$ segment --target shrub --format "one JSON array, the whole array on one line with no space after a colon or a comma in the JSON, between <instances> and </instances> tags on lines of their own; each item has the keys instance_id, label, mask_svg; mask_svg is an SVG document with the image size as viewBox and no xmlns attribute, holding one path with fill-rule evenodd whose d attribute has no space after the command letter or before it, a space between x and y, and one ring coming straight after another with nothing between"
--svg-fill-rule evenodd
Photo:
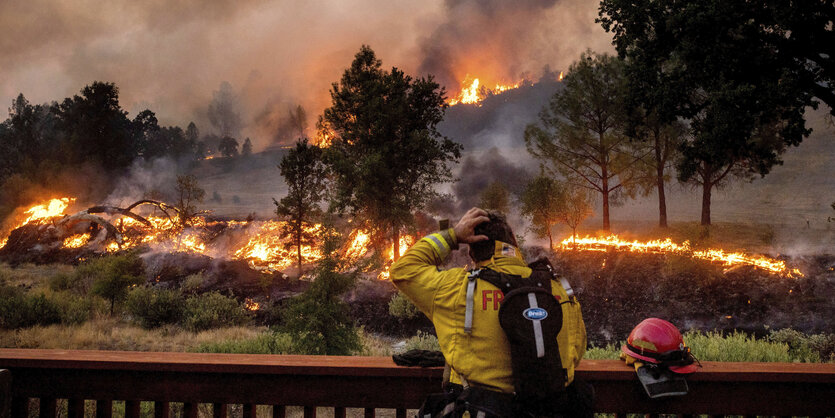
<instances>
[{"instance_id":1,"label":"shrub","mask_svg":"<svg viewBox=\"0 0 835 418\"><path fill-rule=\"evenodd\" d=\"M23 291L15 287L0 285L0 328L12 329L27 326L29 322L28 309L26 305L26 299Z\"/></svg>"},{"instance_id":2,"label":"shrub","mask_svg":"<svg viewBox=\"0 0 835 418\"><path fill-rule=\"evenodd\" d=\"M434 334L418 331L416 335L408 339L404 347L404 351L408 351L413 349L441 351L441 349L437 338Z\"/></svg>"},{"instance_id":3,"label":"shrub","mask_svg":"<svg viewBox=\"0 0 835 418\"><path fill-rule=\"evenodd\" d=\"M835 342L835 334L822 334L807 336L792 329L786 329L778 331L774 331L767 339L758 339L743 332L734 332L726 335L720 332L706 332L690 331L684 334L684 340L691 350L695 357L702 361L746 362L818 362L828 357L818 355L813 347L828 338ZM603 347L592 347L587 350L583 358L592 359L618 359L620 354L621 344L609 344Z\"/></svg>"},{"instance_id":4,"label":"shrub","mask_svg":"<svg viewBox=\"0 0 835 418\"><path fill-rule=\"evenodd\" d=\"M245 323L249 320L249 316L241 304L233 298L225 296L217 292L213 292L187 298L185 302L185 307L183 315L183 325L188 329L196 331L225 326L241 325Z\"/></svg>"},{"instance_id":5,"label":"shrub","mask_svg":"<svg viewBox=\"0 0 835 418\"><path fill-rule=\"evenodd\" d=\"M598 346L594 346L587 348L583 357L583 358L593 360L614 360L618 359L621 351L619 345L608 344L605 346L600 347Z\"/></svg>"},{"instance_id":6,"label":"shrub","mask_svg":"<svg viewBox=\"0 0 835 418\"><path fill-rule=\"evenodd\" d=\"M771 331L768 339L774 342L787 344L792 357L801 361L815 362L820 361L835 361L835 334L823 334L807 335L790 328L775 331Z\"/></svg>"},{"instance_id":7,"label":"shrub","mask_svg":"<svg viewBox=\"0 0 835 418\"><path fill-rule=\"evenodd\" d=\"M277 332L269 332L261 334L254 338L248 339L234 339L216 342L204 343L193 349L194 352L205 353L222 353L245 354L292 354L296 353L293 342L293 338L290 334Z\"/></svg>"},{"instance_id":8,"label":"shrub","mask_svg":"<svg viewBox=\"0 0 835 418\"><path fill-rule=\"evenodd\" d=\"M186 276L181 285L182 291L186 293L193 293L198 291L206 279L202 273L197 273Z\"/></svg>"},{"instance_id":9,"label":"shrub","mask_svg":"<svg viewBox=\"0 0 835 418\"><path fill-rule=\"evenodd\" d=\"M340 267L345 262L339 258L337 251L340 246L335 231L325 226L323 234L323 252L325 256L318 262L315 280L305 292L290 301L283 317L284 321L283 330L294 336L296 346L301 353L323 355L347 355L362 350L362 345L356 327L351 319L348 305L339 297L355 285L356 274L340 273Z\"/></svg>"},{"instance_id":10,"label":"shrub","mask_svg":"<svg viewBox=\"0 0 835 418\"><path fill-rule=\"evenodd\" d=\"M79 283L79 276L73 274L65 273L58 273L51 276L48 283L50 289L54 291L64 291L74 289Z\"/></svg>"},{"instance_id":11,"label":"shrub","mask_svg":"<svg viewBox=\"0 0 835 418\"><path fill-rule=\"evenodd\" d=\"M42 293L35 295L28 295L18 288L6 286L0 286L0 328L12 329L29 327L36 325L47 325L61 322L61 313L57 304Z\"/></svg>"},{"instance_id":12,"label":"shrub","mask_svg":"<svg viewBox=\"0 0 835 418\"><path fill-rule=\"evenodd\" d=\"M389 314L397 318L408 319L416 318L421 313L415 305L399 291L393 295L388 305Z\"/></svg>"},{"instance_id":13,"label":"shrub","mask_svg":"<svg viewBox=\"0 0 835 418\"><path fill-rule=\"evenodd\" d=\"M143 262L132 252L124 255L108 256L90 260L76 270L76 281L84 288L88 287L87 283L92 283L89 287L91 293L101 296L110 302L110 310L111 316L116 302L120 302L126 298L130 287L141 283L144 272Z\"/></svg>"},{"instance_id":14,"label":"shrub","mask_svg":"<svg viewBox=\"0 0 835 418\"><path fill-rule=\"evenodd\" d=\"M684 334L684 338L686 343L697 358L701 360L731 362L789 362L793 361L785 344L780 344L765 340L757 340L754 336L735 331L729 334L724 334L720 332L709 332L703 333L691 331Z\"/></svg>"},{"instance_id":15,"label":"shrub","mask_svg":"<svg viewBox=\"0 0 835 418\"><path fill-rule=\"evenodd\" d=\"M183 298L182 294L179 290L150 287L141 287L131 290L126 300L125 305L126 309L132 316L135 322L144 328L149 329L158 327L164 324L168 324L177 323L182 318L183 312Z\"/></svg>"},{"instance_id":16,"label":"shrub","mask_svg":"<svg viewBox=\"0 0 835 418\"><path fill-rule=\"evenodd\" d=\"M71 292L64 291L64 292L53 293L50 298L58 308L60 317L60 322L65 325L71 325L84 323L91 318L96 309L93 299L80 296Z\"/></svg>"}]
</instances>

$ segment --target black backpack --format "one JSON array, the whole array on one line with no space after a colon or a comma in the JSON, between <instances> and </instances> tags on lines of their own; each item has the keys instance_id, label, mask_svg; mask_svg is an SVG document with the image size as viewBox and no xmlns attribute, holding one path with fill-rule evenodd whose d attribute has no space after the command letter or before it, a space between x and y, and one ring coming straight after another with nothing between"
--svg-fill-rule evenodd
<instances>
[{"instance_id":1,"label":"black backpack","mask_svg":"<svg viewBox=\"0 0 835 418\"><path fill-rule=\"evenodd\" d=\"M471 287L474 291L476 279L484 280L500 289L504 294L498 313L500 324L506 335L510 344L516 402L526 405L538 405L549 410L555 400L562 397L567 379L567 373L562 364L557 337L563 325L563 315L560 303L569 301L560 301L552 295L552 280L559 280L547 259L541 258L528 266L534 271L528 278L499 272L486 268L471 271L468 285L467 314L465 318L465 332L471 329L472 303ZM571 295L570 287L565 290Z\"/></svg>"}]
</instances>

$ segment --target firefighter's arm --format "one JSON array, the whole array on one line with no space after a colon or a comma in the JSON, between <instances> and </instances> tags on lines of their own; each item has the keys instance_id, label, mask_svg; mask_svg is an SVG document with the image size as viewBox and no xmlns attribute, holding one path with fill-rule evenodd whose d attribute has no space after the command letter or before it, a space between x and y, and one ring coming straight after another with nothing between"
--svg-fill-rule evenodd
<instances>
[{"instance_id":1,"label":"firefighter's arm","mask_svg":"<svg viewBox=\"0 0 835 418\"><path fill-rule=\"evenodd\" d=\"M444 285L454 285L454 274L447 274L437 268L457 246L459 242L470 243L481 241L488 238L483 235L475 235L474 230L475 226L489 220L485 211L477 208L471 208L461 219L454 228L446 229L423 238L408 250L391 268L391 278L394 284L425 314L432 320L435 293Z\"/></svg>"},{"instance_id":2,"label":"firefighter's arm","mask_svg":"<svg viewBox=\"0 0 835 418\"><path fill-rule=\"evenodd\" d=\"M397 288L402 292L417 306L419 310L432 319L435 292L444 284L444 273L437 268L457 246L457 242L454 230L450 228L424 237L414 245L391 266L391 279Z\"/></svg>"}]
</instances>

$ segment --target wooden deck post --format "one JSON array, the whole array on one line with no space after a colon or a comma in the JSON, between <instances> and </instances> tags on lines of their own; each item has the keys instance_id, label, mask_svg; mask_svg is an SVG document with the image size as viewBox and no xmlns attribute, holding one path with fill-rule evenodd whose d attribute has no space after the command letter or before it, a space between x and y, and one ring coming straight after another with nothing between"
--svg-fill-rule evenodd
<instances>
[{"instance_id":1,"label":"wooden deck post","mask_svg":"<svg viewBox=\"0 0 835 418\"><path fill-rule=\"evenodd\" d=\"M0 371L0 418L9 418L11 413L11 405L12 401L11 388L11 372L5 368Z\"/></svg>"}]
</instances>

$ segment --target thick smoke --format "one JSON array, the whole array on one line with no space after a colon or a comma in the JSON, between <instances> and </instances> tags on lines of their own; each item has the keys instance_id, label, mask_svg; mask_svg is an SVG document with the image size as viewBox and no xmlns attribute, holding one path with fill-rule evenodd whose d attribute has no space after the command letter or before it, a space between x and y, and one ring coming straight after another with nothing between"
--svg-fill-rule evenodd
<instances>
[{"instance_id":1,"label":"thick smoke","mask_svg":"<svg viewBox=\"0 0 835 418\"><path fill-rule=\"evenodd\" d=\"M546 66L565 69L586 47L602 51L610 50L609 39L599 26L593 24L596 13L596 3L579 0L528 0L511 2L499 0L447 0L445 20L422 43L423 59L419 68L420 74L433 74L441 84L455 92L466 76L478 77L484 83L502 83L515 82L522 78L535 79Z\"/></svg>"},{"instance_id":2,"label":"thick smoke","mask_svg":"<svg viewBox=\"0 0 835 418\"><path fill-rule=\"evenodd\" d=\"M564 69L585 48L609 49L610 36L594 23L596 3L579 0L507 2L487 1L359 1L269 2L261 0L231 1L141 1L116 0L110 1L0 1L0 27L5 28L0 43L0 103L8 104L21 92L33 103L42 103L70 96L94 80L113 82L120 88L120 101L132 117L147 107L156 113L161 125L185 126L193 120L204 134L210 132L208 106L222 82L227 81L241 100L242 137L251 137L257 151L272 143L286 124L278 123L289 110L301 104L307 112L310 127L330 100L328 92L363 43L372 46L387 68L395 66L411 74L433 72L452 90L465 74L449 73L454 65L468 65L455 71L476 72L475 65L484 65L484 72L496 71L496 76L481 73L481 77L504 77L529 71L538 72L545 64ZM436 41L437 49L429 48Z\"/></svg>"},{"instance_id":3,"label":"thick smoke","mask_svg":"<svg viewBox=\"0 0 835 418\"><path fill-rule=\"evenodd\" d=\"M490 184L497 181L503 184L512 195L522 190L532 175L530 168L517 165L504 156L498 148L491 148L485 152L466 156L461 165L459 175L460 180L453 185L453 191L458 203L457 207L458 215L462 214L471 207L478 205L483 191Z\"/></svg>"},{"instance_id":4,"label":"thick smoke","mask_svg":"<svg viewBox=\"0 0 835 418\"><path fill-rule=\"evenodd\" d=\"M105 204L121 207L125 207L141 199L151 199L164 200L173 203L170 199L172 197L178 173L182 173L182 168L178 167L177 162L170 158L161 158L148 162L138 160L131 166L126 175L121 178L111 194L103 200Z\"/></svg>"}]
</instances>

